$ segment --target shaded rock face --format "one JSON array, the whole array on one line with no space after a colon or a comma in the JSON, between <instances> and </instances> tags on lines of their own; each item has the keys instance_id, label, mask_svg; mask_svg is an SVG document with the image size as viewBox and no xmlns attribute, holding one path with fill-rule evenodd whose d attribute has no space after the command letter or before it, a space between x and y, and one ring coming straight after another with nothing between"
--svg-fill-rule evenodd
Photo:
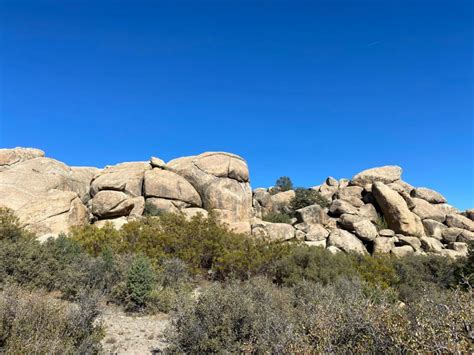
<instances>
[{"instance_id":1,"label":"shaded rock face","mask_svg":"<svg viewBox=\"0 0 474 355\"><path fill-rule=\"evenodd\" d=\"M11 208L18 216L22 225L43 237L68 232L70 227L93 223L101 228L109 222L118 229L132 219L141 218L148 205L162 211L182 214L188 219L198 215L207 216L211 211L236 232L262 236L267 239L285 242L297 240L311 246L326 248L331 252L388 253L398 257L414 254L433 253L449 257L459 257L467 254L467 243L474 240L474 210L460 211L450 205L440 193L424 187L415 187L401 180L402 169L396 165L368 169L357 174L351 179L327 177L321 184L311 188L328 200L327 208L315 204L293 211L291 206L296 192L292 190L275 193L275 189L259 188L251 191L248 168L244 159L236 155L223 152L211 152L175 159L167 163L155 156L146 162L127 162L99 169L91 167L70 167L59 161L45 157L41 150L28 148L0 149L0 206ZM262 221L269 213L287 213L291 218L288 224Z\"/></svg>"}]
</instances>

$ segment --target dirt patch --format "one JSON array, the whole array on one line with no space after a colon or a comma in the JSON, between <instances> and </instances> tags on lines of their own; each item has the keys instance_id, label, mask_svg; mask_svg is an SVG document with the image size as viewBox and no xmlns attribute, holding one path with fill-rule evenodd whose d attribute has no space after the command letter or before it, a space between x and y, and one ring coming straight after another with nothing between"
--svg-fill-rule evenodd
<instances>
[{"instance_id":1,"label":"dirt patch","mask_svg":"<svg viewBox=\"0 0 474 355\"><path fill-rule=\"evenodd\" d=\"M106 334L102 342L103 347L105 354L149 354L154 350L162 350L166 345L164 338L164 331L169 323L169 316L165 314L149 315L131 315L124 312L119 307L113 306L106 306L103 310L101 318L105 328Z\"/></svg>"}]
</instances>

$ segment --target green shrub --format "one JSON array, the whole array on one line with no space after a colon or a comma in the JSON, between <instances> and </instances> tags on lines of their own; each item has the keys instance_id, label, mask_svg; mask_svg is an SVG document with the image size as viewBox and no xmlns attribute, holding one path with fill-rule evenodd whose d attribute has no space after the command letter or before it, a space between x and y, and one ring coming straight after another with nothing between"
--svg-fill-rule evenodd
<instances>
[{"instance_id":1,"label":"green shrub","mask_svg":"<svg viewBox=\"0 0 474 355\"><path fill-rule=\"evenodd\" d=\"M154 205L152 202L146 201L145 203L143 215L146 216L159 216L163 214L165 212Z\"/></svg>"},{"instance_id":2,"label":"green shrub","mask_svg":"<svg viewBox=\"0 0 474 355\"><path fill-rule=\"evenodd\" d=\"M326 249L303 245L291 249L288 253L275 262L275 272L274 277L276 282L281 285L292 286L304 280L328 284L342 278L354 278L358 276L351 259L347 254L339 253L334 255Z\"/></svg>"},{"instance_id":3,"label":"green shrub","mask_svg":"<svg viewBox=\"0 0 474 355\"><path fill-rule=\"evenodd\" d=\"M83 297L77 305L72 305L56 300L44 293L24 291L17 287L7 287L0 295L0 352L10 354L95 354L100 352L101 348L100 342L104 335L102 327L96 320L99 314L96 298Z\"/></svg>"},{"instance_id":4,"label":"green shrub","mask_svg":"<svg viewBox=\"0 0 474 355\"><path fill-rule=\"evenodd\" d=\"M290 208L294 211L312 205L317 204L324 208L328 206L330 202L318 192L312 189L300 188L295 189L295 197L291 200L290 204Z\"/></svg>"},{"instance_id":5,"label":"green shrub","mask_svg":"<svg viewBox=\"0 0 474 355\"><path fill-rule=\"evenodd\" d=\"M153 289L155 282L155 274L151 264L148 258L138 255L133 261L128 272L126 285L127 299L128 303L126 307L130 310L137 310L142 309L145 307L147 299Z\"/></svg>"},{"instance_id":6,"label":"green shrub","mask_svg":"<svg viewBox=\"0 0 474 355\"><path fill-rule=\"evenodd\" d=\"M209 219L199 215L187 220L184 216L176 214L164 214L156 218L151 218L140 221L134 221L124 225L120 231L111 231L109 238L103 230L88 226L74 229L70 237L94 255L100 255L104 246L116 253L129 254L142 254L159 263L166 259L177 258L183 261L191 274L205 273L218 279L224 279L231 276L242 278L246 278L266 271L276 256L281 254L289 247L275 243L270 243L259 238L238 234L231 231L225 226L221 225L211 213Z\"/></svg>"},{"instance_id":7,"label":"green shrub","mask_svg":"<svg viewBox=\"0 0 474 355\"><path fill-rule=\"evenodd\" d=\"M262 219L265 221L273 223L282 223L291 224L291 218L288 214L276 212L272 212L265 215L264 215Z\"/></svg>"}]
</instances>

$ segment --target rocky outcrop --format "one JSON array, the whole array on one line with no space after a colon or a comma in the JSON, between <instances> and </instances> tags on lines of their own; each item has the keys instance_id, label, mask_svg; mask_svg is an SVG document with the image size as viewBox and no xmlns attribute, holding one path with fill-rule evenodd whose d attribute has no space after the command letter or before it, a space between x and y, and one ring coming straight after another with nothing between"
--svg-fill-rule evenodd
<instances>
[{"instance_id":1,"label":"rocky outcrop","mask_svg":"<svg viewBox=\"0 0 474 355\"><path fill-rule=\"evenodd\" d=\"M70 227L92 223L102 228L108 224L118 229L130 220L141 218L145 210L155 210L183 214L188 220L198 215L207 216L211 212L237 232L249 234L281 242L299 241L311 246L323 247L332 252L390 254L399 257L415 254L432 253L450 257L459 257L467 254L467 243L474 240L473 209L461 212L447 203L446 198L434 190L422 187L414 187L401 179L402 169L396 165L369 169L355 175L351 180L328 177L322 183L311 188L326 199L328 203L314 204L292 211L293 201L298 191L293 190L283 191L273 188L258 188L251 191L248 168L244 159L236 155L222 152L212 152L172 160L167 163L155 156L145 162L131 162L108 166L103 169L84 167L70 167L59 161L45 157L41 150L26 148L0 149L0 205L13 209L25 227L35 232L42 238L68 231ZM272 223L261 219L280 213L287 214L287 223Z\"/></svg>"},{"instance_id":2,"label":"rocky outcrop","mask_svg":"<svg viewBox=\"0 0 474 355\"><path fill-rule=\"evenodd\" d=\"M201 197L202 207L207 210L215 212L224 223L237 227L242 231L242 223L247 224L249 232L250 230L250 219L253 213L252 204L252 192L249 182L249 172L246 162L240 157L233 154L221 152L210 152L195 156L175 159L167 163L166 168L183 177L194 187Z\"/></svg>"}]
</instances>

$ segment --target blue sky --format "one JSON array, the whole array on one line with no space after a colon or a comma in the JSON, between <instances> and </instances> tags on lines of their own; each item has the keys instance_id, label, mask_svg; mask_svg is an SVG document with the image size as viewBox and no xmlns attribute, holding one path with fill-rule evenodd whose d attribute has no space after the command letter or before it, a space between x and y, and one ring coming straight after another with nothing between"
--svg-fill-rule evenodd
<instances>
[{"instance_id":1,"label":"blue sky","mask_svg":"<svg viewBox=\"0 0 474 355\"><path fill-rule=\"evenodd\" d=\"M269 186L281 175L289 175L297 185L310 186L320 183L326 176L349 177L366 168L396 163L404 168L404 179L414 185L431 187L443 193L451 203L461 208L474 207L473 151L473 2L469 0L423 1L224 1L158 1L46 1L0 0L0 147L32 146L44 149L48 155L72 165L102 166L123 161L145 160L153 155L165 159L217 150L234 152L245 157L251 170L252 187Z\"/></svg>"}]
</instances>

